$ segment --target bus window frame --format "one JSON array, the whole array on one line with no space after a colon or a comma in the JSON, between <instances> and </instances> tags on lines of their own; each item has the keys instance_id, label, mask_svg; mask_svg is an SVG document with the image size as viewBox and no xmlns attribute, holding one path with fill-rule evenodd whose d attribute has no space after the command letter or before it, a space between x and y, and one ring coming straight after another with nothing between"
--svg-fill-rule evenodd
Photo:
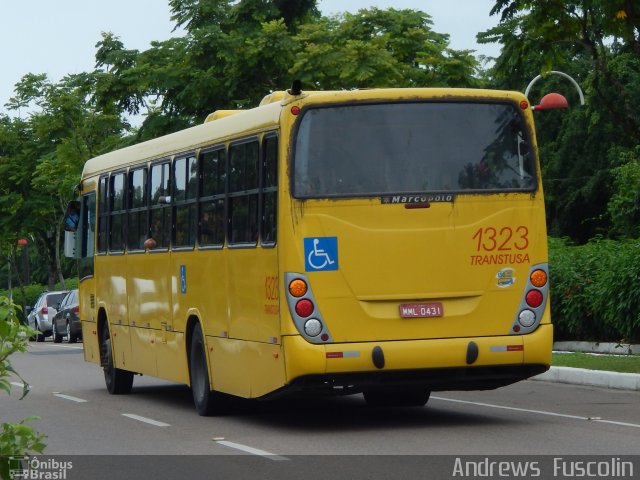
<instances>
[{"instance_id":1,"label":"bus window frame","mask_svg":"<svg viewBox=\"0 0 640 480\"><path fill-rule=\"evenodd\" d=\"M330 102L304 105L298 115L298 119L293 126L290 133L290 154L288 162L289 170L289 189L291 198L301 201L311 200L342 199L368 199L392 196L433 195L451 195L455 196L466 195L518 194L534 195L538 192L541 175L539 161L533 147L534 128L527 120L520 106L518 101L502 98L468 98L460 98L444 99L439 98L416 100L406 100L396 99L384 101L346 102ZM534 169L532 183L532 187L528 189L495 189L433 190L417 191L358 193L343 194L301 195L296 192L295 178L296 162L296 148L298 135L305 115L311 110L321 109L357 107L373 105L424 104L427 103L444 103L504 105L510 106L516 111L525 127L525 141L530 145L532 158L531 162Z\"/></svg>"},{"instance_id":2,"label":"bus window frame","mask_svg":"<svg viewBox=\"0 0 640 480\"><path fill-rule=\"evenodd\" d=\"M228 220L228 168L229 158L227 145L223 143L219 143L199 150L197 158L198 166L198 195L197 199L198 209L198 229L196 243L199 250L221 250L228 246L227 230ZM208 154L221 151L224 152L224 181L223 192L212 195L204 195L203 183L204 181L204 156ZM203 221L202 223L203 204L218 201L223 200L223 218L222 229L223 237L221 243L202 243Z\"/></svg>"},{"instance_id":3,"label":"bus window frame","mask_svg":"<svg viewBox=\"0 0 640 480\"><path fill-rule=\"evenodd\" d=\"M149 181L149 165L145 164L130 166L127 172L127 186L128 190L127 195L127 214L128 222L132 214L139 213L143 213L146 218L146 225L145 238L148 238L149 232ZM132 207L132 194L131 187L132 185L133 173L140 170L143 171L143 185L144 191L143 193L145 205L141 207ZM128 223L127 221L126 244L127 253L136 254L145 252L144 244L139 248L131 248L129 244L129 230Z\"/></svg>"},{"instance_id":4,"label":"bus window frame","mask_svg":"<svg viewBox=\"0 0 640 480\"><path fill-rule=\"evenodd\" d=\"M154 203L152 200L152 184L153 176L152 174L154 167L165 165L168 165L168 195L170 198L172 185L172 180L171 176L172 172L172 161L171 157L163 157L149 162L148 169L148 187L147 191L148 199L148 216L149 220L148 229L148 238L155 238L152 225L153 211L158 210L169 209L169 225L168 240L166 245L159 245L154 248L149 250L152 253L160 253L170 251L172 246L173 226L172 207L171 202L164 204L158 202Z\"/></svg>"},{"instance_id":5,"label":"bus window frame","mask_svg":"<svg viewBox=\"0 0 640 480\"><path fill-rule=\"evenodd\" d=\"M128 212L127 208L128 182L128 169L118 169L109 173L108 178L108 192L107 196L108 212L108 228L107 251L109 255L122 255L125 253L127 245L126 246L127 229L124 221ZM122 221L121 226L121 231L122 249L117 249L112 248L112 239L113 217L119 216ZM119 175L123 175L122 198L122 207L119 211L113 208L115 199L113 193L113 186L115 178Z\"/></svg>"},{"instance_id":6,"label":"bus window frame","mask_svg":"<svg viewBox=\"0 0 640 480\"><path fill-rule=\"evenodd\" d=\"M280 170L279 166L280 150L280 137L277 131L270 131L263 134L260 144L260 153L259 192L259 239L261 247L266 248L275 248L277 245L278 219L279 187L279 176ZM274 215L274 223L273 227L275 234L275 240L266 242L264 241L265 223L265 194L274 194L275 198ZM275 139L276 145L275 160L275 186L265 186L267 165L267 153L266 142L270 139Z\"/></svg>"},{"instance_id":7,"label":"bus window frame","mask_svg":"<svg viewBox=\"0 0 640 480\"><path fill-rule=\"evenodd\" d=\"M171 212L171 226L170 243L169 248L173 251L189 251L194 250L198 241L199 205L200 183L199 179L200 175L200 166L197 153L194 149L189 151L174 155L170 165L170 192L171 200L170 204ZM176 191L177 186L176 183L176 163L184 159L187 163L190 158L195 159L196 173L196 178L195 195L192 199L186 198L183 200L177 200ZM193 239L192 243L182 245L178 245L176 241L177 233L177 209L180 207L187 207L190 206L195 206L195 231L193 232ZM188 186L188 178L185 177L185 185Z\"/></svg>"},{"instance_id":8,"label":"bus window frame","mask_svg":"<svg viewBox=\"0 0 640 480\"><path fill-rule=\"evenodd\" d=\"M229 249L243 249L256 248L260 240L260 181L261 159L261 136L256 134L231 141L227 147L227 167L226 190L227 194L226 211L227 224L226 227L226 244ZM233 147L250 144L257 143L258 151L255 188L241 190L231 191L231 182L232 178L231 165L231 151ZM233 217L232 204L234 198L244 198L251 199L252 196L256 196L255 228L256 228L255 240L247 242L232 242Z\"/></svg>"}]
</instances>

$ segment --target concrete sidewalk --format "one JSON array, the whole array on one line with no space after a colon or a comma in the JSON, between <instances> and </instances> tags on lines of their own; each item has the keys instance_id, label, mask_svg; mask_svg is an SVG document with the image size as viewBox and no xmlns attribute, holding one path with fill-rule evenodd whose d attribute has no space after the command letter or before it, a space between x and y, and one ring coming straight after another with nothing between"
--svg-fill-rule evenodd
<instances>
[{"instance_id":1,"label":"concrete sidewalk","mask_svg":"<svg viewBox=\"0 0 640 480\"><path fill-rule=\"evenodd\" d=\"M549 371L530 379L535 380L556 382L616 389L640 391L640 374L624 373L565 367L552 367ZM600 342L579 342L554 342L553 347L554 352L578 352L604 354L625 355L640 354L640 345Z\"/></svg>"},{"instance_id":2,"label":"concrete sidewalk","mask_svg":"<svg viewBox=\"0 0 640 480\"><path fill-rule=\"evenodd\" d=\"M552 367L549 371L531 378L530 380L547 381L608 388L640 391L640 374L624 373L565 367Z\"/></svg>"}]
</instances>

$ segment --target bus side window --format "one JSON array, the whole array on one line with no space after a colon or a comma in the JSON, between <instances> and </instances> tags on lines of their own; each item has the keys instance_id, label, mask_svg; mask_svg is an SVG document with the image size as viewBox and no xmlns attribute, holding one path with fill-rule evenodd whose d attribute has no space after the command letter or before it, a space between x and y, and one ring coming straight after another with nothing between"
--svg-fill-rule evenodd
<instances>
[{"instance_id":1,"label":"bus side window","mask_svg":"<svg viewBox=\"0 0 640 480\"><path fill-rule=\"evenodd\" d=\"M258 239L258 197L259 190L258 177L260 160L258 139L230 145L229 152L230 176L229 181L229 244L256 244Z\"/></svg>"},{"instance_id":2,"label":"bus side window","mask_svg":"<svg viewBox=\"0 0 640 480\"><path fill-rule=\"evenodd\" d=\"M200 154L200 192L199 245L220 247L224 244L225 236L225 213L226 191L226 150L223 146L213 150Z\"/></svg>"},{"instance_id":3,"label":"bus side window","mask_svg":"<svg viewBox=\"0 0 640 480\"><path fill-rule=\"evenodd\" d=\"M263 160L261 182L262 207L261 218L261 241L262 245L272 246L276 243L277 221L278 164L278 137L274 135L270 135L264 137L262 150Z\"/></svg>"},{"instance_id":4,"label":"bus side window","mask_svg":"<svg viewBox=\"0 0 640 480\"><path fill-rule=\"evenodd\" d=\"M150 221L149 236L154 239L156 248L169 248L171 233L171 207L170 203L166 202L166 197L170 197L170 173L169 162L156 164L151 167L150 178L149 182L150 186Z\"/></svg>"}]
</instances>

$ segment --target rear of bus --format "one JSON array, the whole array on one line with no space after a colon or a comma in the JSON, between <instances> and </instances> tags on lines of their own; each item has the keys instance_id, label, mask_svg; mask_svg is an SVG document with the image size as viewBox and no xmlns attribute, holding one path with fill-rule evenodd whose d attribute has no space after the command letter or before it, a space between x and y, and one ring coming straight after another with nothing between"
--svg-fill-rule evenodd
<instances>
[{"instance_id":1,"label":"rear of bus","mask_svg":"<svg viewBox=\"0 0 640 480\"><path fill-rule=\"evenodd\" d=\"M281 206L280 262L286 300L282 304L283 347L288 388L343 393L365 392L371 402L393 396L425 402L430 391L490 389L516 382L547 370L551 361L552 327L550 320L546 232L544 205L531 108L522 93L456 89L391 89L303 94L283 102L283 132L290 132L289 144L288 185L283 185L282 198L290 199L290 205Z\"/></svg>"}]
</instances>

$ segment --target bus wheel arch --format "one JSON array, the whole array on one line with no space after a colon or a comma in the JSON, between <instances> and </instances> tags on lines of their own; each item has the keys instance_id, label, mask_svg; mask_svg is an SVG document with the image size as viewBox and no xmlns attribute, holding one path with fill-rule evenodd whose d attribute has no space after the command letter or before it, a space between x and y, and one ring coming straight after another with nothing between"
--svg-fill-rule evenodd
<instances>
[{"instance_id":1,"label":"bus wheel arch","mask_svg":"<svg viewBox=\"0 0 640 480\"><path fill-rule=\"evenodd\" d=\"M101 308L98 314L98 335L101 365L104 371L105 384L110 394L126 394L130 393L132 389L134 373L130 371L116 368L113 357L113 350L109 326L105 310Z\"/></svg>"},{"instance_id":2,"label":"bus wheel arch","mask_svg":"<svg viewBox=\"0 0 640 480\"><path fill-rule=\"evenodd\" d=\"M195 407L199 415L204 416L219 415L226 412L229 405L227 396L213 389L209 372L210 372L208 361L207 346L205 336L200 321L196 318L192 317L188 320L187 327L188 350L187 354L189 370L189 378Z\"/></svg>"}]
</instances>

